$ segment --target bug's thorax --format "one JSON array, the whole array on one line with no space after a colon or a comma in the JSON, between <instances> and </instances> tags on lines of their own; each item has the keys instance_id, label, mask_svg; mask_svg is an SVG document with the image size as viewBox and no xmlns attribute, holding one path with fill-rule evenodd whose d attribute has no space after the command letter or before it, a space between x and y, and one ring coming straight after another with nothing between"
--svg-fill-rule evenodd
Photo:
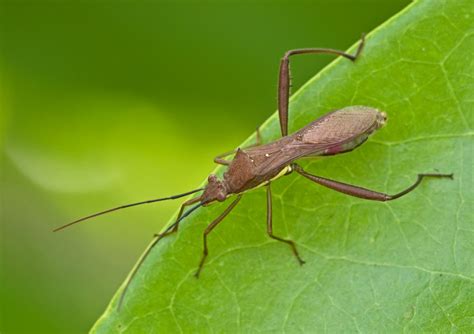
<instances>
[{"instance_id":1,"label":"bug's thorax","mask_svg":"<svg viewBox=\"0 0 474 334\"><path fill-rule=\"evenodd\" d=\"M212 173L208 178L208 183L205 188L201 200L205 205L215 201L224 201L229 195L244 193L242 192L262 186L284 175L289 174L292 170L290 165L279 165L264 173L259 173L259 169L261 162L251 155L245 150L238 149L234 158L224 174L222 180Z\"/></svg>"}]
</instances>

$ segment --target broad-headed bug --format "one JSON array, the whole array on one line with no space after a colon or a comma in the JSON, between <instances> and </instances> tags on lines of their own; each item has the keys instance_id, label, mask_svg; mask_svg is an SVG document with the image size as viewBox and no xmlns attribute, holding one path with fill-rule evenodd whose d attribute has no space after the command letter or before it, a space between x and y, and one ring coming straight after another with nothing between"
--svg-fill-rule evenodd
<instances>
[{"instance_id":1,"label":"broad-headed bug","mask_svg":"<svg viewBox=\"0 0 474 334\"><path fill-rule=\"evenodd\" d=\"M345 194L369 200L388 201L399 198L415 189L425 177L452 178L453 174L419 174L416 182L406 189L394 195L382 193L310 174L294 161L304 157L333 155L351 151L363 144L372 133L384 125L386 121L386 114L372 107L360 106L350 106L329 113L317 119L293 134L288 135L288 114L290 81L289 60L291 56L299 54L332 54L344 57L354 62L360 54L364 46L364 35L355 54L351 55L339 50L319 48L297 49L286 52L280 63L278 98L278 110L282 138L266 144L260 144L260 136L257 129L257 143L247 148L242 148L217 156L214 161L228 167L221 180L213 173L209 176L205 187L177 195L120 206L79 219L53 230L57 231L74 224L107 213L132 206L179 198L202 191L200 195L184 202L181 206L176 221L165 229L161 234L157 235L128 278L120 298L119 307L131 282L150 251L162 238L178 231L179 224L186 217L201 206L207 206L217 201L221 202L232 196L236 196L229 206L213 221L209 224L203 233L203 253L196 272L196 278L200 274L208 254L207 236L236 206L246 191L262 186L266 187L267 199L267 232L269 237L288 245L299 263L304 263L293 240L282 238L273 234L271 183L280 177L295 172L316 183ZM225 156L235 155L232 160L225 160ZM184 211L185 207L193 205L188 211Z\"/></svg>"}]
</instances>

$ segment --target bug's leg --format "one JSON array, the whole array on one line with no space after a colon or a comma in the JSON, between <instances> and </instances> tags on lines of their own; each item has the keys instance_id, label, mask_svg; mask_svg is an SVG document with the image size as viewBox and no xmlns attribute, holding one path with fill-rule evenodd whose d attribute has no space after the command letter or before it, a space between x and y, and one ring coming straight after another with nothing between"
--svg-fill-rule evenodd
<instances>
[{"instance_id":1,"label":"bug's leg","mask_svg":"<svg viewBox=\"0 0 474 334\"><path fill-rule=\"evenodd\" d=\"M234 150L223 153L219 155L214 158L214 162L218 164L224 165L228 165L232 162L223 158L236 153L238 149L234 149ZM245 147L246 148L242 148L245 149L261 145L262 139L261 141L261 136L259 128L257 128L256 131L256 143Z\"/></svg>"},{"instance_id":2,"label":"bug's leg","mask_svg":"<svg viewBox=\"0 0 474 334\"><path fill-rule=\"evenodd\" d=\"M361 41L355 54L352 55L339 50L323 48L310 48L290 50L286 52L281 60L280 65L278 89L278 108L281 131L283 137L288 134L288 115L289 99L291 83L289 61L290 56L300 54L332 54L344 57L352 61L355 61L361 52L365 42L365 35L363 34L361 38Z\"/></svg>"},{"instance_id":3,"label":"bug's leg","mask_svg":"<svg viewBox=\"0 0 474 334\"><path fill-rule=\"evenodd\" d=\"M262 143L262 139L260 129L260 127L257 127L256 130L256 143L252 146L260 146Z\"/></svg>"},{"instance_id":4,"label":"bug's leg","mask_svg":"<svg viewBox=\"0 0 474 334\"><path fill-rule=\"evenodd\" d=\"M196 205L183 214L181 216L176 222L168 227L165 231L166 232L156 235L155 234L155 238L142 255L133 269L127 278L124 284L124 287L120 295L118 303L118 309L119 311L123 302L128 289L131 283L138 272L139 269L145 261L145 260L151 252L151 251L158 243L162 238L170 234L171 233L166 233L172 230L179 222L190 214L197 209L202 206L202 202L201 204Z\"/></svg>"},{"instance_id":5,"label":"bug's leg","mask_svg":"<svg viewBox=\"0 0 474 334\"><path fill-rule=\"evenodd\" d=\"M238 195L236 199L222 212L220 216L216 218L213 222L208 225L203 234L203 253L200 261L199 266L195 274L195 277L198 278L203 267L205 261L208 255L207 238L208 234L227 216L238 203L243 195Z\"/></svg>"},{"instance_id":6,"label":"bug's leg","mask_svg":"<svg viewBox=\"0 0 474 334\"><path fill-rule=\"evenodd\" d=\"M181 206L178 214L176 219L174 227L170 230L164 232L160 234L155 234L154 237L162 238L173 233L178 231L179 225L179 221L183 213L185 207L198 202L201 200L201 196L194 198L184 202Z\"/></svg>"},{"instance_id":7,"label":"bug's leg","mask_svg":"<svg viewBox=\"0 0 474 334\"><path fill-rule=\"evenodd\" d=\"M397 194L391 195L348 184L328 179L310 174L304 171L299 165L293 164L292 166L294 170L303 176L314 182L329 188L348 195L365 199L379 201L390 201L401 197L415 189L425 177L442 178L448 178L453 179L453 174L439 174L435 173L425 174L418 174L418 177L415 183Z\"/></svg>"},{"instance_id":8,"label":"bug's leg","mask_svg":"<svg viewBox=\"0 0 474 334\"><path fill-rule=\"evenodd\" d=\"M304 264L305 262L300 256L298 252L295 244L294 241L278 237L273 234L272 215L272 206L271 187L269 182L266 187L267 189L267 232L270 237L271 238L284 243L288 244L291 248L294 255L298 261L300 265Z\"/></svg>"},{"instance_id":9,"label":"bug's leg","mask_svg":"<svg viewBox=\"0 0 474 334\"><path fill-rule=\"evenodd\" d=\"M222 159L222 155L221 155L214 157L214 162L217 164L223 165L227 166L230 165L231 161L227 160L223 158ZM227 154L223 155L226 156L235 153L235 151L230 151L232 152L227 152Z\"/></svg>"}]
</instances>

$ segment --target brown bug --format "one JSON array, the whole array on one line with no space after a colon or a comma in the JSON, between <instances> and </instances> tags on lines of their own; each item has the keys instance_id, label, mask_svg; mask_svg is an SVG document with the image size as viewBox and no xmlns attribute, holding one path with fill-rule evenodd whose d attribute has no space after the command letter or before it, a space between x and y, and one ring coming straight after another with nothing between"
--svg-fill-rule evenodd
<instances>
[{"instance_id":1,"label":"brown bug","mask_svg":"<svg viewBox=\"0 0 474 334\"><path fill-rule=\"evenodd\" d=\"M282 136L279 140L266 144L260 144L260 136L257 129L257 143L249 147L235 150L218 156L213 161L228 167L221 180L215 175L211 174L205 187L169 197L156 199L120 206L85 217L55 229L57 231L74 224L106 213L133 206L178 198L202 191L201 195L186 201L182 204L175 222L164 230L161 234L155 235L155 239L141 258L129 277L122 292L119 303L119 307L132 280L152 248L164 237L178 231L179 223L187 216L200 207L209 205L216 201L222 202L233 195L237 196L221 215L208 225L203 234L203 253L195 277L199 276L208 254L207 236L233 209L246 191L262 186L266 186L267 196L267 232L269 237L287 244L300 264L305 264L298 252L294 241L277 236L273 234L271 183L279 177L295 172L316 183L348 195L370 200L385 201L396 199L410 192L418 186L424 177L446 177L453 178L453 174L419 174L416 182L406 189L394 195L385 194L360 187L313 175L303 170L295 161L304 157L333 155L351 151L365 142L372 133L384 125L386 118L386 114L374 108L363 106L352 106L331 112L319 118L293 134L288 135L288 114L290 79L289 66L289 56L300 54L332 54L342 56L352 61L356 60L365 45L363 36L355 54L351 55L339 50L319 48L299 49L287 51L281 61L279 77L278 102L279 118ZM236 154L232 160L223 159L231 154ZM185 207L193 205L189 210L184 212Z\"/></svg>"}]
</instances>

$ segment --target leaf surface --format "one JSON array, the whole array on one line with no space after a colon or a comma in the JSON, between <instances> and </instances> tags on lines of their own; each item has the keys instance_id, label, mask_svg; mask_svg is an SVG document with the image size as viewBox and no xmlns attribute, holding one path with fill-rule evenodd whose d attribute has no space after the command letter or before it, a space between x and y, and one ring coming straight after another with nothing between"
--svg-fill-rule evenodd
<instances>
[{"instance_id":1,"label":"leaf surface","mask_svg":"<svg viewBox=\"0 0 474 334\"><path fill-rule=\"evenodd\" d=\"M304 161L300 164L314 174L384 192L395 193L411 185L419 172L454 173L454 180L442 179L424 181L414 192L393 202L382 203L353 198L316 185L294 173L272 183L274 234L294 240L307 264L300 267L287 245L269 239L266 233L266 206L264 189L259 189L245 194L237 207L209 236L210 255L199 280L193 277L202 254L202 233L206 226L222 212L230 201L197 210L181 225L179 233L164 239L153 250L131 284L120 313L116 308L121 287L108 308L92 329L93 333L234 332L421 332L469 332L474 326L474 275L473 158L474 60L474 4L470 1L417 1L368 35L364 52L355 64L338 58L294 94L290 107L290 133L329 111L351 105L367 105L387 111L388 125L370 138L368 142L349 154ZM277 116L273 115L261 128L264 142L277 139L280 131Z\"/></svg>"}]
</instances>

